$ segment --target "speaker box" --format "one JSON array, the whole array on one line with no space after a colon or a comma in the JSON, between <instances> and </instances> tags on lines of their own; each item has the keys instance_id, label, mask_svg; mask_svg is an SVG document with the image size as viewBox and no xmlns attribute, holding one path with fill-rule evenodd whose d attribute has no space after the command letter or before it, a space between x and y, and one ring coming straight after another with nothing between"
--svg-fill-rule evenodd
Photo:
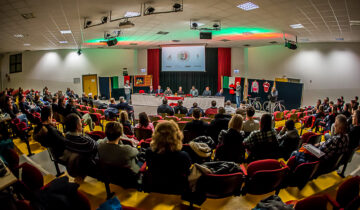
<instances>
[{"instance_id":1,"label":"speaker box","mask_svg":"<svg viewBox=\"0 0 360 210\"><path fill-rule=\"evenodd\" d=\"M200 39L212 39L212 32L200 32Z\"/></svg>"},{"instance_id":2,"label":"speaker box","mask_svg":"<svg viewBox=\"0 0 360 210\"><path fill-rule=\"evenodd\" d=\"M116 40L118 39L109 39L111 40L107 40L107 44L109 47L112 46L116 45L118 41Z\"/></svg>"}]
</instances>

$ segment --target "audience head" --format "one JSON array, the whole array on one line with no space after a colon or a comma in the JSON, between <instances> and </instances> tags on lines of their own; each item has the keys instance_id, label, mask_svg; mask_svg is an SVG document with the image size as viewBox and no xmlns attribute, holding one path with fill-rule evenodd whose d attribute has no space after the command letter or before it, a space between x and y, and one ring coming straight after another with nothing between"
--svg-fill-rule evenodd
<instances>
[{"instance_id":1,"label":"audience head","mask_svg":"<svg viewBox=\"0 0 360 210\"><path fill-rule=\"evenodd\" d=\"M125 102L125 100L123 96L122 95L119 99L120 104L121 103Z\"/></svg>"},{"instance_id":2,"label":"audience head","mask_svg":"<svg viewBox=\"0 0 360 210\"><path fill-rule=\"evenodd\" d=\"M199 119L201 116L201 112L199 108L195 108L192 113L193 118L195 119Z\"/></svg>"},{"instance_id":3,"label":"audience head","mask_svg":"<svg viewBox=\"0 0 360 210\"><path fill-rule=\"evenodd\" d=\"M212 102L211 100L211 105L212 107L216 107L216 101L214 99Z\"/></svg>"},{"instance_id":4,"label":"audience head","mask_svg":"<svg viewBox=\"0 0 360 210\"><path fill-rule=\"evenodd\" d=\"M342 101L344 101L344 97L342 96L340 97Z\"/></svg>"},{"instance_id":5,"label":"audience head","mask_svg":"<svg viewBox=\"0 0 360 210\"><path fill-rule=\"evenodd\" d=\"M243 119L241 115L240 114L236 114L230 119L232 120L230 120L228 125L229 129L233 129L239 131L242 129Z\"/></svg>"},{"instance_id":6,"label":"audience head","mask_svg":"<svg viewBox=\"0 0 360 210\"><path fill-rule=\"evenodd\" d=\"M347 119L344 115L340 114L341 115L336 116L334 128L335 128L335 134L345 134L347 131Z\"/></svg>"},{"instance_id":7,"label":"audience head","mask_svg":"<svg viewBox=\"0 0 360 210\"><path fill-rule=\"evenodd\" d=\"M295 128L295 124L293 120L290 119L285 122L285 126L287 129L288 130L294 130Z\"/></svg>"},{"instance_id":8,"label":"audience head","mask_svg":"<svg viewBox=\"0 0 360 210\"><path fill-rule=\"evenodd\" d=\"M358 96L355 96L355 100L357 103L358 99Z\"/></svg>"},{"instance_id":9,"label":"audience head","mask_svg":"<svg viewBox=\"0 0 360 210\"><path fill-rule=\"evenodd\" d=\"M41 121L44 122L48 121L51 122L52 120L53 113L52 110L51 106L44 106L41 110Z\"/></svg>"},{"instance_id":10,"label":"audience head","mask_svg":"<svg viewBox=\"0 0 360 210\"><path fill-rule=\"evenodd\" d=\"M6 96L6 100L5 100L7 105L11 106L12 104L12 97L10 96Z\"/></svg>"},{"instance_id":11,"label":"audience head","mask_svg":"<svg viewBox=\"0 0 360 210\"><path fill-rule=\"evenodd\" d=\"M75 103L75 99L71 98L69 98L68 101L69 104L73 106L75 106L76 102Z\"/></svg>"},{"instance_id":12,"label":"audience head","mask_svg":"<svg viewBox=\"0 0 360 210\"><path fill-rule=\"evenodd\" d=\"M317 102L317 106L318 108L321 104L321 100L319 98Z\"/></svg>"},{"instance_id":13,"label":"audience head","mask_svg":"<svg viewBox=\"0 0 360 210\"><path fill-rule=\"evenodd\" d=\"M255 112L255 111L254 107L250 106L248 108L247 106L246 113L246 114L248 118L252 118L254 116Z\"/></svg>"},{"instance_id":14,"label":"audience head","mask_svg":"<svg viewBox=\"0 0 360 210\"><path fill-rule=\"evenodd\" d=\"M193 108L199 107L198 106L198 105L195 101L193 104Z\"/></svg>"},{"instance_id":15,"label":"audience head","mask_svg":"<svg viewBox=\"0 0 360 210\"><path fill-rule=\"evenodd\" d=\"M74 113L69 114L66 118L66 123L65 121L66 129L67 130L71 132L81 132L82 130L82 126L80 117L76 114Z\"/></svg>"},{"instance_id":16,"label":"audience head","mask_svg":"<svg viewBox=\"0 0 360 210\"><path fill-rule=\"evenodd\" d=\"M59 106L65 106L66 102L64 97L60 97L58 103Z\"/></svg>"},{"instance_id":17,"label":"audience head","mask_svg":"<svg viewBox=\"0 0 360 210\"><path fill-rule=\"evenodd\" d=\"M224 107L219 107L218 110L218 114L225 114L225 112L226 112Z\"/></svg>"},{"instance_id":18,"label":"audience head","mask_svg":"<svg viewBox=\"0 0 360 210\"><path fill-rule=\"evenodd\" d=\"M94 95L94 100L97 100L98 98L98 96L96 95Z\"/></svg>"},{"instance_id":19,"label":"audience head","mask_svg":"<svg viewBox=\"0 0 360 210\"><path fill-rule=\"evenodd\" d=\"M330 100L329 105L331 108L334 104L334 102L332 101L331 102Z\"/></svg>"},{"instance_id":20,"label":"audience head","mask_svg":"<svg viewBox=\"0 0 360 210\"><path fill-rule=\"evenodd\" d=\"M140 114L139 112L139 122L140 126L147 127L149 124L149 120L148 116L145 112L141 112Z\"/></svg>"},{"instance_id":21,"label":"audience head","mask_svg":"<svg viewBox=\"0 0 360 210\"><path fill-rule=\"evenodd\" d=\"M53 97L52 99L52 103L57 104L58 104L58 97Z\"/></svg>"},{"instance_id":22,"label":"audience head","mask_svg":"<svg viewBox=\"0 0 360 210\"><path fill-rule=\"evenodd\" d=\"M119 116L120 120L119 118L120 123L124 124L125 123L128 121L128 113L125 111L121 111Z\"/></svg>"},{"instance_id":23,"label":"audience head","mask_svg":"<svg viewBox=\"0 0 360 210\"><path fill-rule=\"evenodd\" d=\"M324 107L325 106L321 105L319 107L319 112L324 112Z\"/></svg>"},{"instance_id":24,"label":"audience head","mask_svg":"<svg viewBox=\"0 0 360 210\"><path fill-rule=\"evenodd\" d=\"M168 101L165 97L162 101L162 104L165 105L169 102Z\"/></svg>"},{"instance_id":25,"label":"audience head","mask_svg":"<svg viewBox=\"0 0 360 210\"><path fill-rule=\"evenodd\" d=\"M107 138L110 142L118 141L123 134L123 129L122 125L118 122L108 122L105 129L105 133Z\"/></svg>"},{"instance_id":26,"label":"audience head","mask_svg":"<svg viewBox=\"0 0 360 210\"><path fill-rule=\"evenodd\" d=\"M272 116L269 114L263 114L260 121L260 130L263 132L270 131L272 128Z\"/></svg>"},{"instance_id":27,"label":"audience head","mask_svg":"<svg viewBox=\"0 0 360 210\"><path fill-rule=\"evenodd\" d=\"M231 101L230 100L226 101L226 105L225 103L226 106L231 106Z\"/></svg>"},{"instance_id":28,"label":"audience head","mask_svg":"<svg viewBox=\"0 0 360 210\"><path fill-rule=\"evenodd\" d=\"M210 89L208 85L205 89L207 90L205 91L209 91Z\"/></svg>"},{"instance_id":29,"label":"audience head","mask_svg":"<svg viewBox=\"0 0 360 210\"><path fill-rule=\"evenodd\" d=\"M26 99L23 95L20 95L19 100L21 102L25 102L25 98Z\"/></svg>"},{"instance_id":30,"label":"audience head","mask_svg":"<svg viewBox=\"0 0 360 210\"><path fill-rule=\"evenodd\" d=\"M271 91L274 92L276 91L276 87L274 86L273 86Z\"/></svg>"},{"instance_id":31,"label":"audience head","mask_svg":"<svg viewBox=\"0 0 360 210\"><path fill-rule=\"evenodd\" d=\"M344 109L344 111L348 111L351 112L351 104L350 103L346 103Z\"/></svg>"},{"instance_id":32,"label":"audience head","mask_svg":"<svg viewBox=\"0 0 360 210\"><path fill-rule=\"evenodd\" d=\"M115 104L115 99L114 98L110 98L110 102L111 104Z\"/></svg>"},{"instance_id":33,"label":"audience head","mask_svg":"<svg viewBox=\"0 0 360 210\"><path fill-rule=\"evenodd\" d=\"M182 106L183 105L183 101L182 100L178 100L178 106Z\"/></svg>"},{"instance_id":34,"label":"audience head","mask_svg":"<svg viewBox=\"0 0 360 210\"><path fill-rule=\"evenodd\" d=\"M177 124L174 121L170 120L171 121L167 121L161 122L157 125L153 134L151 143L150 144L152 151L161 154L168 152L173 152L180 151L182 147L182 143L183 135Z\"/></svg>"},{"instance_id":35,"label":"audience head","mask_svg":"<svg viewBox=\"0 0 360 210\"><path fill-rule=\"evenodd\" d=\"M355 126L360 126L360 110L355 110L352 116L352 124Z\"/></svg>"},{"instance_id":36,"label":"audience head","mask_svg":"<svg viewBox=\"0 0 360 210\"><path fill-rule=\"evenodd\" d=\"M340 105L341 103L342 102L340 98L337 99L337 104Z\"/></svg>"},{"instance_id":37,"label":"audience head","mask_svg":"<svg viewBox=\"0 0 360 210\"><path fill-rule=\"evenodd\" d=\"M179 86L179 90L182 91L182 86Z\"/></svg>"},{"instance_id":38,"label":"audience head","mask_svg":"<svg viewBox=\"0 0 360 210\"><path fill-rule=\"evenodd\" d=\"M40 100L40 97L37 93L34 98L35 102L36 101Z\"/></svg>"}]
</instances>

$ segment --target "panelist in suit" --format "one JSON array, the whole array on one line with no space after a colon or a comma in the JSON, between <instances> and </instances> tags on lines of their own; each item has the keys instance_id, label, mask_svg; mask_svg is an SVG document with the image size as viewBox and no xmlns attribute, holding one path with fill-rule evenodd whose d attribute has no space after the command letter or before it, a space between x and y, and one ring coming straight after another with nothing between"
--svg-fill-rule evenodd
<instances>
[{"instance_id":1,"label":"panelist in suit","mask_svg":"<svg viewBox=\"0 0 360 210\"><path fill-rule=\"evenodd\" d=\"M184 95L184 91L182 90L182 86L179 86L179 88L177 92L178 95Z\"/></svg>"},{"instance_id":2,"label":"panelist in suit","mask_svg":"<svg viewBox=\"0 0 360 210\"><path fill-rule=\"evenodd\" d=\"M195 97L197 97L199 95L198 92L198 90L194 87L196 86L192 86L192 89L190 90L190 94Z\"/></svg>"},{"instance_id":3,"label":"panelist in suit","mask_svg":"<svg viewBox=\"0 0 360 210\"><path fill-rule=\"evenodd\" d=\"M211 96L211 91L208 85L203 92L202 96Z\"/></svg>"},{"instance_id":4,"label":"panelist in suit","mask_svg":"<svg viewBox=\"0 0 360 210\"><path fill-rule=\"evenodd\" d=\"M158 85L158 89L154 92L157 94L163 93L163 90L162 90L160 85Z\"/></svg>"},{"instance_id":5,"label":"panelist in suit","mask_svg":"<svg viewBox=\"0 0 360 210\"><path fill-rule=\"evenodd\" d=\"M171 89L169 88L171 87L167 87L164 93L164 95L172 95L173 94Z\"/></svg>"},{"instance_id":6,"label":"panelist in suit","mask_svg":"<svg viewBox=\"0 0 360 210\"><path fill-rule=\"evenodd\" d=\"M150 86L149 87L149 92L147 93L151 94L155 94L155 90L154 90L152 85Z\"/></svg>"}]
</instances>

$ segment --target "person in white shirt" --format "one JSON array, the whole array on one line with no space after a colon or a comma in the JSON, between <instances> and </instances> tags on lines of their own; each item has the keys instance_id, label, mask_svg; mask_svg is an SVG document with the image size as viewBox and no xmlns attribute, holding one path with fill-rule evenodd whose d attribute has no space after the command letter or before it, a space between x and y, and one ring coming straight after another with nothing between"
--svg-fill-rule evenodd
<instances>
[{"instance_id":1,"label":"person in white shirt","mask_svg":"<svg viewBox=\"0 0 360 210\"><path fill-rule=\"evenodd\" d=\"M131 88L129 82L130 81L126 81L126 83L124 87L125 93L125 97L127 102L130 103L130 99L131 95L130 97L131 92Z\"/></svg>"},{"instance_id":2,"label":"person in white shirt","mask_svg":"<svg viewBox=\"0 0 360 210\"><path fill-rule=\"evenodd\" d=\"M231 105L231 101L229 100L227 101L226 102L225 107L224 107L227 114L234 114L236 110Z\"/></svg>"},{"instance_id":3,"label":"person in white shirt","mask_svg":"<svg viewBox=\"0 0 360 210\"><path fill-rule=\"evenodd\" d=\"M245 133L249 133L255 130L259 130L259 127L260 125L258 121L253 119L255 113L255 109L251 106L248 106L246 110L246 120L243 124L243 130Z\"/></svg>"}]
</instances>

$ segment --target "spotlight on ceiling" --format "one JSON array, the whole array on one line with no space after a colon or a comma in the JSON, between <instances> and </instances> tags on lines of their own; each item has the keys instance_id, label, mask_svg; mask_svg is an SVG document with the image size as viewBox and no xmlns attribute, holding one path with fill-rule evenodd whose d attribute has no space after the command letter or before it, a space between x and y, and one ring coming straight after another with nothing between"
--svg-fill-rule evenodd
<instances>
[{"instance_id":1,"label":"spotlight on ceiling","mask_svg":"<svg viewBox=\"0 0 360 210\"><path fill-rule=\"evenodd\" d=\"M89 27L92 23L93 22L89 20L87 21L86 22L86 27Z\"/></svg>"},{"instance_id":2,"label":"spotlight on ceiling","mask_svg":"<svg viewBox=\"0 0 360 210\"><path fill-rule=\"evenodd\" d=\"M192 25L193 28L197 28L198 26L199 25L195 22L193 22Z\"/></svg>"},{"instance_id":3,"label":"spotlight on ceiling","mask_svg":"<svg viewBox=\"0 0 360 210\"><path fill-rule=\"evenodd\" d=\"M107 16L103 16L101 19L101 22L102 24L107 23L108 17Z\"/></svg>"},{"instance_id":4,"label":"spotlight on ceiling","mask_svg":"<svg viewBox=\"0 0 360 210\"><path fill-rule=\"evenodd\" d=\"M156 9L151 6L150 6L146 9L145 14L153 14L155 10Z\"/></svg>"},{"instance_id":5,"label":"spotlight on ceiling","mask_svg":"<svg viewBox=\"0 0 360 210\"><path fill-rule=\"evenodd\" d=\"M182 7L182 5L178 3L175 3L173 6L173 10L176 12L181 11Z\"/></svg>"},{"instance_id":6,"label":"spotlight on ceiling","mask_svg":"<svg viewBox=\"0 0 360 210\"><path fill-rule=\"evenodd\" d=\"M80 49L78 49L77 54L80 56L82 54L82 50Z\"/></svg>"},{"instance_id":7,"label":"spotlight on ceiling","mask_svg":"<svg viewBox=\"0 0 360 210\"><path fill-rule=\"evenodd\" d=\"M212 21L206 20L190 19L190 29L192 30L209 31L216 30L221 30L221 21L219 20L214 20ZM200 21L202 22L199 22ZM204 21L206 22L203 22Z\"/></svg>"},{"instance_id":8,"label":"spotlight on ceiling","mask_svg":"<svg viewBox=\"0 0 360 210\"><path fill-rule=\"evenodd\" d=\"M214 23L213 26L213 28L219 28L221 26L217 23Z\"/></svg>"}]
</instances>

